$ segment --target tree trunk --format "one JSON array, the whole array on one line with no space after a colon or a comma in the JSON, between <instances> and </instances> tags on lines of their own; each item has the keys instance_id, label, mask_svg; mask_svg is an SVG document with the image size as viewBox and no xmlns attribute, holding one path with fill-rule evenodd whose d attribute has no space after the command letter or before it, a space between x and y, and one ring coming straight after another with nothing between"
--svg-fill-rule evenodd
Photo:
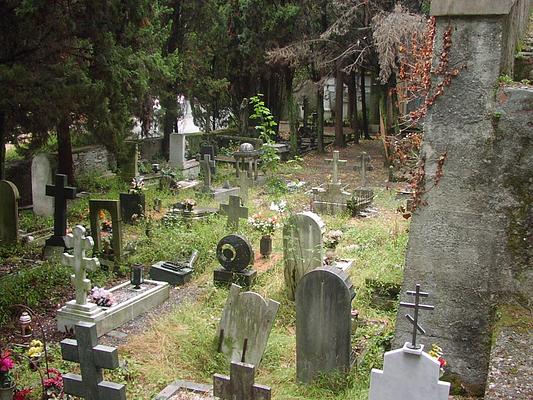
<instances>
[{"instance_id":1,"label":"tree trunk","mask_svg":"<svg viewBox=\"0 0 533 400\"><path fill-rule=\"evenodd\" d=\"M59 173L67 175L69 184L74 184L74 172L71 140L70 133L70 120L68 117L64 117L58 124L56 128L57 129L58 155L58 171Z\"/></svg>"},{"instance_id":2,"label":"tree trunk","mask_svg":"<svg viewBox=\"0 0 533 400\"><path fill-rule=\"evenodd\" d=\"M0 180L6 179L6 168L5 164L6 160L6 144L7 140L6 123L6 119L5 112L0 112Z\"/></svg>"},{"instance_id":3,"label":"tree trunk","mask_svg":"<svg viewBox=\"0 0 533 400\"><path fill-rule=\"evenodd\" d=\"M345 147L345 142L343 130L343 103L344 81L344 73L341 67L340 62L337 62L336 68L336 72L335 107L335 146L340 147Z\"/></svg>"},{"instance_id":4,"label":"tree trunk","mask_svg":"<svg viewBox=\"0 0 533 400\"><path fill-rule=\"evenodd\" d=\"M348 118L351 130L352 130L352 136L357 144L358 141L357 134L357 108L356 83L356 79L355 72L351 72L348 76L348 80L347 81L349 102L348 109Z\"/></svg>"},{"instance_id":5,"label":"tree trunk","mask_svg":"<svg viewBox=\"0 0 533 400\"><path fill-rule=\"evenodd\" d=\"M317 140L318 152L320 153L324 152L324 89L321 84L317 90Z\"/></svg>"},{"instance_id":6,"label":"tree trunk","mask_svg":"<svg viewBox=\"0 0 533 400\"><path fill-rule=\"evenodd\" d=\"M367 112L366 95L365 69L361 67L360 74L361 72L360 81L361 99L362 107L363 129L365 139L371 139L369 132L369 128Z\"/></svg>"}]
</instances>

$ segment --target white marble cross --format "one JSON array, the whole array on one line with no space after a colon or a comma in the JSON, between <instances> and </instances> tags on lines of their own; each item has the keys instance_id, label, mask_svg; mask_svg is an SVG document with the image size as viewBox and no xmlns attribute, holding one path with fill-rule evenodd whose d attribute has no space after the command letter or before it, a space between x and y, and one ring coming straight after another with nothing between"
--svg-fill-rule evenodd
<instances>
[{"instance_id":1,"label":"white marble cross","mask_svg":"<svg viewBox=\"0 0 533 400\"><path fill-rule=\"evenodd\" d=\"M65 243L68 248L73 248L73 254L63 253L62 258L62 264L73 267L75 272L71 276L71 280L75 288L76 296L76 304L83 305L87 304L87 293L91 286L90 280L86 279L86 270L94 271L100 265L98 259L85 257L85 252L92 249L94 245L93 237L85 237L86 230L83 226L78 225L73 229L73 233L65 236Z\"/></svg>"},{"instance_id":2,"label":"white marble cross","mask_svg":"<svg viewBox=\"0 0 533 400\"><path fill-rule=\"evenodd\" d=\"M339 170L339 164L346 164L348 160L341 160L339 155L339 151L334 151L333 154L333 159L326 159L325 161L334 163L333 164L332 183L336 184L340 183L339 177L339 173L338 168Z\"/></svg>"}]
</instances>

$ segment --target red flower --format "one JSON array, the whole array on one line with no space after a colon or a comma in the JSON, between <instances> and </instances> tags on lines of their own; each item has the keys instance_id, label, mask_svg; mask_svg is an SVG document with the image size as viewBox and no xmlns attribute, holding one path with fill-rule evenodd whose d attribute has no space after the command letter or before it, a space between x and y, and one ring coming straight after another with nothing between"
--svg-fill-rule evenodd
<instances>
[{"instance_id":1,"label":"red flower","mask_svg":"<svg viewBox=\"0 0 533 400\"><path fill-rule=\"evenodd\" d=\"M14 367L14 363L10 356L10 352L8 351L4 351L0 356L0 372L7 372L13 368Z\"/></svg>"},{"instance_id":2,"label":"red flower","mask_svg":"<svg viewBox=\"0 0 533 400\"><path fill-rule=\"evenodd\" d=\"M442 357L439 357L438 360L440 364L440 368L444 368L447 364L446 360Z\"/></svg>"},{"instance_id":3,"label":"red flower","mask_svg":"<svg viewBox=\"0 0 533 400\"><path fill-rule=\"evenodd\" d=\"M13 400L26 400L28 395L31 394L32 390L33 389L27 388L19 390L14 394Z\"/></svg>"}]
</instances>

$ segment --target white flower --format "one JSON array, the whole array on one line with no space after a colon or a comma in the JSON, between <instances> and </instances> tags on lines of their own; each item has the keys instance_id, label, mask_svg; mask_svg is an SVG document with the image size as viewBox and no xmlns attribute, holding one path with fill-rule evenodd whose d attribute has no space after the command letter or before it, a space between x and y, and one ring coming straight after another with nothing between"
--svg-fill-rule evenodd
<instances>
[{"instance_id":1,"label":"white flower","mask_svg":"<svg viewBox=\"0 0 533 400\"><path fill-rule=\"evenodd\" d=\"M280 213L282 213L286 211L287 202L284 200L282 200L278 202L272 202L270 206L270 210Z\"/></svg>"}]
</instances>

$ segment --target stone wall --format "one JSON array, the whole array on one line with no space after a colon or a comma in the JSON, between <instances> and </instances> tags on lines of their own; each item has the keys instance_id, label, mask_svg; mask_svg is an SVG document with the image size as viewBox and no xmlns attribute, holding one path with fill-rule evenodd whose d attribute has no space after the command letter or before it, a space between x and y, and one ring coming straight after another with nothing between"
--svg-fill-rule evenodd
<instances>
[{"instance_id":1,"label":"stone wall","mask_svg":"<svg viewBox=\"0 0 533 400\"><path fill-rule=\"evenodd\" d=\"M420 321L429 333L421 341L426 344L436 343L444 349L452 379L456 379L472 393L482 394L485 386L491 343L493 311L500 295L509 297L511 293L518 294L517 300L531 304L531 231L532 227L531 204L533 160L532 142L533 112L533 89L513 87L497 90L498 77L505 67L508 15L481 15L457 15L437 17L437 44L442 43L443 32L451 25L452 31L451 65L465 66L428 112L421 155L425 158L425 199L427 203L414 213L411 225L402 292L413 289L416 283L431 293L430 302L436 306L435 312L424 312ZM395 345L400 346L409 339L411 327L402 310L398 312ZM442 171L438 171L439 157L447 155ZM435 178L440 172L444 173L438 185L434 186ZM462 3L462 1L444 1L431 4Z\"/></svg>"},{"instance_id":2,"label":"stone wall","mask_svg":"<svg viewBox=\"0 0 533 400\"><path fill-rule=\"evenodd\" d=\"M92 171L105 172L109 170L116 170L116 162L115 157L103 146L95 145L93 146L89 146L73 149L73 159L75 174L76 176L85 171Z\"/></svg>"}]
</instances>

